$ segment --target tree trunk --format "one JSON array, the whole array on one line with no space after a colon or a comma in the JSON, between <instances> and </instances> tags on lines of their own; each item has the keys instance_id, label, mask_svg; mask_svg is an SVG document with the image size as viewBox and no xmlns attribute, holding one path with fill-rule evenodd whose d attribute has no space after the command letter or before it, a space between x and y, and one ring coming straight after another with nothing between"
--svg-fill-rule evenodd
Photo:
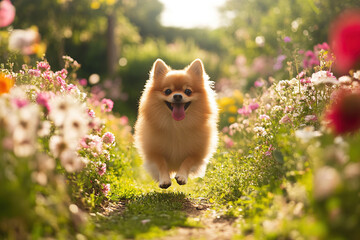
<instances>
[{"instance_id":1,"label":"tree trunk","mask_svg":"<svg viewBox=\"0 0 360 240\"><path fill-rule=\"evenodd\" d=\"M117 63L117 52L115 40L115 36L116 18L115 11L111 11L113 12L108 15L107 37L107 73L109 78L113 78L115 76Z\"/></svg>"}]
</instances>

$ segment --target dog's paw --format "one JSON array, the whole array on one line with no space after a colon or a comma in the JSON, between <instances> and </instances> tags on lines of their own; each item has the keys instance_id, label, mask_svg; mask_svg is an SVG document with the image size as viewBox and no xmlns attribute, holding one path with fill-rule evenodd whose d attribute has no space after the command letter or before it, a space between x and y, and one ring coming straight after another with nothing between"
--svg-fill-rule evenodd
<instances>
[{"instance_id":1,"label":"dog's paw","mask_svg":"<svg viewBox=\"0 0 360 240\"><path fill-rule=\"evenodd\" d=\"M159 185L160 188L165 189L169 188L171 185L171 181L169 182L160 182Z\"/></svg>"},{"instance_id":2,"label":"dog's paw","mask_svg":"<svg viewBox=\"0 0 360 240\"><path fill-rule=\"evenodd\" d=\"M181 185L185 185L187 182L187 177L180 175L176 175L175 178L178 184Z\"/></svg>"}]
</instances>

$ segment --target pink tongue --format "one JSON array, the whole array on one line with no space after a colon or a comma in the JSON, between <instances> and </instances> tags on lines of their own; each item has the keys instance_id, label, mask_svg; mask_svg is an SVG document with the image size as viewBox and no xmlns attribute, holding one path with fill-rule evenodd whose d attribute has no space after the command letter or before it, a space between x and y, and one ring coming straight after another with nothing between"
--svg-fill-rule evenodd
<instances>
[{"instance_id":1,"label":"pink tongue","mask_svg":"<svg viewBox=\"0 0 360 240\"><path fill-rule=\"evenodd\" d=\"M179 121L184 119L185 117L185 111L184 104L172 104L173 109L172 112L172 116L174 120Z\"/></svg>"}]
</instances>

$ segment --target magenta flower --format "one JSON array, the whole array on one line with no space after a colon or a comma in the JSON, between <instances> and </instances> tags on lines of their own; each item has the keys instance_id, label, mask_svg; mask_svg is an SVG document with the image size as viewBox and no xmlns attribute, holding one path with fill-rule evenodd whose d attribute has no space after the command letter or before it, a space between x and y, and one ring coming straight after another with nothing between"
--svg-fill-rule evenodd
<instances>
[{"instance_id":1,"label":"magenta flower","mask_svg":"<svg viewBox=\"0 0 360 240\"><path fill-rule=\"evenodd\" d=\"M109 132L106 132L102 137L102 141L106 144L111 144L115 141L115 137L113 133Z\"/></svg>"},{"instance_id":2,"label":"magenta flower","mask_svg":"<svg viewBox=\"0 0 360 240\"><path fill-rule=\"evenodd\" d=\"M21 108L29 104L29 101L27 99L23 99L17 98L18 99L13 99L12 102L17 108Z\"/></svg>"},{"instance_id":3,"label":"magenta flower","mask_svg":"<svg viewBox=\"0 0 360 240\"><path fill-rule=\"evenodd\" d=\"M42 76L41 75L41 71L38 69L29 69L28 73L33 76L38 77Z\"/></svg>"},{"instance_id":4,"label":"magenta flower","mask_svg":"<svg viewBox=\"0 0 360 240\"><path fill-rule=\"evenodd\" d=\"M252 111L258 109L259 108L259 104L253 101L253 102L249 104L249 107Z\"/></svg>"},{"instance_id":5,"label":"magenta flower","mask_svg":"<svg viewBox=\"0 0 360 240\"><path fill-rule=\"evenodd\" d=\"M48 112L50 112L50 108L49 101L51 97L51 94L48 92L40 92L37 94L36 101L37 103L42 106L46 108Z\"/></svg>"},{"instance_id":6,"label":"magenta flower","mask_svg":"<svg viewBox=\"0 0 360 240\"><path fill-rule=\"evenodd\" d=\"M15 8L10 1L11 0L2 0L4 1L0 2L0 27L6 27L10 25L14 20L15 16Z\"/></svg>"},{"instance_id":7,"label":"magenta flower","mask_svg":"<svg viewBox=\"0 0 360 240\"><path fill-rule=\"evenodd\" d=\"M249 107L245 106L241 107L243 108L238 109L238 113L241 115L248 116L252 113L252 111Z\"/></svg>"},{"instance_id":8,"label":"magenta flower","mask_svg":"<svg viewBox=\"0 0 360 240\"><path fill-rule=\"evenodd\" d=\"M40 61L42 62L38 62L37 66L38 70L40 70L42 72L48 71L50 68L50 67L49 63L45 61Z\"/></svg>"},{"instance_id":9,"label":"magenta flower","mask_svg":"<svg viewBox=\"0 0 360 240\"><path fill-rule=\"evenodd\" d=\"M254 86L257 87L262 87L264 84L264 82L260 80L256 80L254 83Z\"/></svg>"},{"instance_id":10,"label":"magenta flower","mask_svg":"<svg viewBox=\"0 0 360 240\"><path fill-rule=\"evenodd\" d=\"M290 123L291 121L290 117L286 114L286 115L283 116L279 122L281 124Z\"/></svg>"},{"instance_id":11,"label":"magenta flower","mask_svg":"<svg viewBox=\"0 0 360 240\"><path fill-rule=\"evenodd\" d=\"M128 124L129 120L127 116L121 116L120 119L120 124L124 126Z\"/></svg>"},{"instance_id":12,"label":"magenta flower","mask_svg":"<svg viewBox=\"0 0 360 240\"><path fill-rule=\"evenodd\" d=\"M104 98L103 100L102 98L101 105L101 111L104 112L111 112L114 104L112 100L110 99L108 99Z\"/></svg>"},{"instance_id":13,"label":"magenta flower","mask_svg":"<svg viewBox=\"0 0 360 240\"><path fill-rule=\"evenodd\" d=\"M92 109L88 109L87 111L89 116L92 118L95 118L95 113Z\"/></svg>"},{"instance_id":14,"label":"magenta flower","mask_svg":"<svg viewBox=\"0 0 360 240\"><path fill-rule=\"evenodd\" d=\"M284 40L285 43L291 42L291 38L287 36L285 36L283 40Z\"/></svg>"},{"instance_id":15,"label":"magenta flower","mask_svg":"<svg viewBox=\"0 0 360 240\"><path fill-rule=\"evenodd\" d=\"M82 86L86 86L87 85L87 81L84 77L83 79L80 79L78 80L80 85Z\"/></svg>"}]
</instances>

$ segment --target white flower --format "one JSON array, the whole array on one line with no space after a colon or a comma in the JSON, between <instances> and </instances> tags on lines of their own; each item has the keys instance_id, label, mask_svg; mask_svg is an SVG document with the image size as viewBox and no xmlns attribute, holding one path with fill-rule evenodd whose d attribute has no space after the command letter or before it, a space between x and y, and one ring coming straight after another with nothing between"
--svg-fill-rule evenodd
<instances>
[{"instance_id":1,"label":"white flower","mask_svg":"<svg viewBox=\"0 0 360 240\"><path fill-rule=\"evenodd\" d=\"M339 173L333 168L328 166L324 166L316 171L314 175L314 196L315 198L320 200L326 198L331 195L340 184L341 180Z\"/></svg>"},{"instance_id":2,"label":"white flower","mask_svg":"<svg viewBox=\"0 0 360 240\"><path fill-rule=\"evenodd\" d=\"M359 80L360 80L360 70L357 70L353 75L353 77Z\"/></svg>"},{"instance_id":3,"label":"white flower","mask_svg":"<svg viewBox=\"0 0 360 240\"><path fill-rule=\"evenodd\" d=\"M82 158L80 158L75 150L67 149L61 153L60 158L60 162L67 172L74 172L79 170L83 168L84 165L83 162Z\"/></svg>"},{"instance_id":4,"label":"white flower","mask_svg":"<svg viewBox=\"0 0 360 240\"><path fill-rule=\"evenodd\" d=\"M71 145L69 146L63 138L63 137L56 135L55 135L50 138L49 143L50 152L52 153L54 157L60 157L61 153L67 149L71 147Z\"/></svg>"},{"instance_id":5,"label":"white flower","mask_svg":"<svg viewBox=\"0 0 360 240\"><path fill-rule=\"evenodd\" d=\"M307 126L307 127L295 131L295 136L300 139L305 143L309 141L311 139L315 137L321 136L322 135L321 132L317 131L314 131L314 127L312 126Z\"/></svg>"},{"instance_id":6,"label":"white flower","mask_svg":"<svg viewBox=\"0 0 360 240\"><path fill-rule=\"evenodd\" d=\"M351 77L347 76L343 76L338 79L341 84L350 84L352 81Z\"/></svg>"},{"instance_id":7,"label":"white flower","mask_svg":"<svg viewBox=\"0 0 360 240\"><path fill-rule=\"evenodd\" d=\"M325 84L329 83L330 84L338 84L338 82L334 76L330 72L326 71L319 71L317 72L312 74L311 80L314 85Z\"/></svg>"},{"instance_id":8,"label":"white flower","mask_svg":"<svg viewBox=\"0 0 360 240\"><path fill-rule=\"evenodd\" d=\"M67 113L63 123L63 132L64 138L69 144L73 144L77 145L79 143L80 139L84 137L87 133L89 129L88 124L90 119L89 116L85 113L84 109L80 109L76 111L75 109L70 109Z\"/></svg>"},{"instance_id":9,"label":"white flower","mask_svg":"<svg viewBox=\"0 0 360 240\"><path fill-rule=\"evenodd\" d=\"M50 111L49 116L56 126L62 126L68 113L71 110L80 111L82 110L78 108L81 107L81 106L77 99L71 95L59 95L51 99L49 103L50 107Z\"/></svg>"},{"instance_id":10,"label":"white flower","mask_svg":"<svg viewBox=\"0 0 360 240\"><path fill-rule=\"evenodd\" d=\"M254 132L258 134L258 136L266 136L267 133L263 127L255 127L253 128Z\"/></svg>"}]
</instances>

